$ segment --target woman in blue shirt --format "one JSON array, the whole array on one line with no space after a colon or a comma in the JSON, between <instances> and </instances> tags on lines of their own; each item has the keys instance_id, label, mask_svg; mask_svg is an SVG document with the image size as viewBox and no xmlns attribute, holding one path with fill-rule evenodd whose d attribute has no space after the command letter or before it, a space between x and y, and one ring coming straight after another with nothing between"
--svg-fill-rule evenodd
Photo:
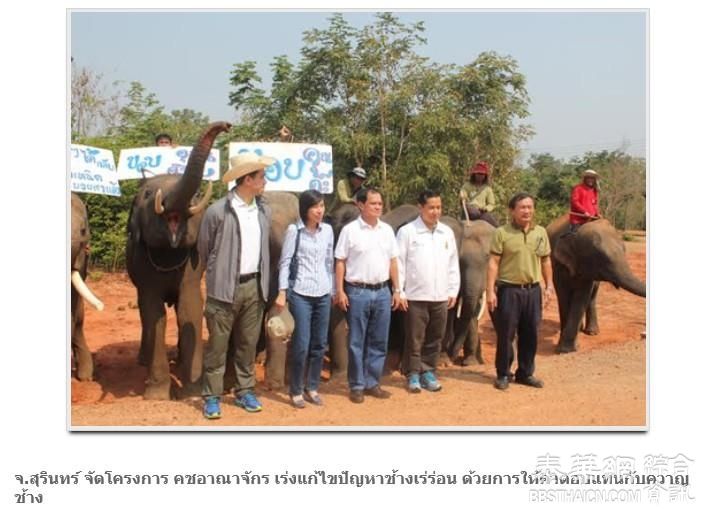
<instances>
[{"instance_id":1,"label":"woman in blue shirt","mask_svg":"<svg viewBox=\"0 0 701 512\"><path fill-rule=\"evenodd\" d=\"M289 388L292 405L297 408L304 408L306 400L316 405L322 405L322 400L318 393L324 353L326 346L332 297L335 293L334 285L333 233L330 225L322 222L325 211L323 195L315 190L306 190L299 198L299 220L288 227L283 244L279 267L279 293L274 304L281 309L288 303L290 312L294 318L295 324L292 340Z\"/></svg>"}]
</instances>

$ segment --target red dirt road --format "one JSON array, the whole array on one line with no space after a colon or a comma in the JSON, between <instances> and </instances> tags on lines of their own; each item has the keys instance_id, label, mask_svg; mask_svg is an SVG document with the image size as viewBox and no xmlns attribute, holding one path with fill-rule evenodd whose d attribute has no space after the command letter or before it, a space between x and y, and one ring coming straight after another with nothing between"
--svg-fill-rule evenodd
<instances>
[{"instance_id":1,"label":"red dirt road","mask_svg":"<svg viewBox=\"0 0 701 512\"><path fill-rule=\"evenodd\" d=\"M259 383L257 391L264 407L262 413L250 414L234 406L229 396L222 404L223 418L215 421L204 420L201 414L201 400L197 398L180 401L146 401L142 399L146 370L136 363L140 333L140 325L135 291L126 274L107 274L87 282L106 305L102 313L86 308L85 334L96 361L97 379L92 382L71 381L71 424L76 427L229 427L233 428L286 427L334 428L339 427L484 427L488 426L557 427L644 427L646 423L646 307L644 299L615 288L607 283L602 284L598 299L601 334L596 336L579 335L579 352L563 355L554 354L559 326L556 302L545 310L536 365L536 375L545 381L544 389L533 389L513 384L503 393L492 388L495 335L487 314L482 320L480 326L486 364L467 368L449 366L438 370L444 388L441 392L412 395L406 392L403 378L395 372L385 377L382 385L393 394L388 401L368 397L362 405L349 402L346 383L334 380L322 383L320 391L326 403L321 408L310 405L301 410L292 409L285 391L268 391ZM634 273L644 281L646 275L645 244L642 240L626 243L628 259ZM169 308L167 338L168 345L175 347L175 317ZM259 380L263 379L263 368L258 367Z\"/></svg>"}]
</instances>

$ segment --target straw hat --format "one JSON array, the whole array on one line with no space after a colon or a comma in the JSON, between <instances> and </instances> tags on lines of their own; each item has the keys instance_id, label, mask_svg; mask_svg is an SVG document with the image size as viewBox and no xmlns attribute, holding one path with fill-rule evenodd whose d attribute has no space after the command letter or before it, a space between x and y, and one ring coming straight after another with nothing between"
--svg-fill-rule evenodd
<instances>
[{"instance_id":1,"label":"straw hat","mask_svg":"<svg viewBox=\"0 0 701 512\"><path fill-rule=\"evenodd\" d=\"M261 156L254 153L242 153L229 158L229 168L222 177L222 182L227 183L233 181L241 177L256 171L263 169L275 163L277 160L271 157Z\"/></svg>"},{"instance_id":2,"label":"straw hat","mask_svg":"<svg viewBox=\"0 0 701 512\"><path fill-rule=\"evenodd\" d=\"M599 176L597 172L591 169L586 169L582 174L582 178L591 177L598 178Z\"/></svg>"},{"instance_id":3,"label":"straw hat","mask_svg":"<svg viewBox=\"0 0 701 512\"><path fill-rule=\"evenodd\" d=\"M266 324L265 323L267 337L270 341L285 342L290 339L295 326L295 322L286 305L282 310L274 310L268 313Z\"/></svg>"}]
</instances>

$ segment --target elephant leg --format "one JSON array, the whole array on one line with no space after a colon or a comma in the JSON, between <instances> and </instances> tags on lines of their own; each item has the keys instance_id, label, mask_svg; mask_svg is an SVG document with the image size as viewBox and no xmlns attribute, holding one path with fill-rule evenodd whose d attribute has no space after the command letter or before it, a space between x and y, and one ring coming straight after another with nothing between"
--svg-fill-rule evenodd
<instances>
[{"instance_id":1,"label":"elephant leg","mask_svg":"<svg viewBox=\"0 0 701 512\"><path fill-rule=\"evenodd\" d=\"M202 299L198 289L192 293L181 291L180 298L176 306L176 311L178 326L178 374L183 386L182 391L182 396L192 396L201 394L201 379L203 363L202 326Z\"/></svg>"},{"instance_id":2,"label":"elephant leg","mask_svg":"<svg viewBox=\"0 0 701 512\"><path fill-rule=\"evenodd\" d=\"M139 307L142 326L142 332L140 358L143 357L148 369L144 398L150 400L170 400L170 374L165 342L166 313L164 305L161 299L153 294L143 293L139 289Z\"/></svg>"},{"instance_id":3,"label":"elephant leg","mask_svg":"<svg viewBox=\"0 0 701 512\"><path fill-rule=\"evenodd\" d=\"M568 310L564 325L561 325L561 331L556 353L564 353L577 351L576 340L580 325L591 297L593 281L578 282L576 287L571 292L571 296Z\"/></svg>"},{"instance_id":4,"label":"elephant leg","mask_svg":"<svg viewBox=\"0 0 701 512\"><path fill-rule=\"evenodd\" d=\"M79 381L92 381L94 368L92 355L88 347L85 339L83 327L84 319L84 303L82 298L78 297L75 302L72 321L71 343L76 365L76 374Z\"/></svg>"},{"instance_id":5,"label":"elephant leg","mask_svg":"<svg viewBox=\"0 0 701 512\"><path fill-rule=\"evenodd\" d=\"M283 341L266 337L265 381L267 387L271 390L282 389L285 384L285 380L287 364L288 352L291 341Z\"/></svg>"},{"instance_id":6,"label":"elephant leg","mask_svg":"<svg viewBox=\"0 0 701 512\"><path fill-rule=\"evenodd\" d=\"M553 265L553 278L558 304L559 317L561 330L566 323L570 306L571 296L571 291L574 285L572 281L567 274L567 271L562 266L555 262Z\"/></svg>"},{"instance_id":7,"label":"elephant leg","mask_svg":"<svg viewBox=\"0 0 701 512\"><path fill-rule=\"evenodd\" d=\"M463 296L463 306L461 318L458 321L456 328L456 347L462 346L463 351L462 366L467 366L479 364L483 364L481 352L478 328L478 317L480 306L481 295L473 297Z\"/></svg>"},{"instance_id":8,"label":"elephant leg","mask_svg":"<svg viewBox=\"0 0 701 512\"><path fill-rule=\"evenodd\" d=\"M336 308L332 308L329 330L330 330L330 343L329 347L330 355L330 368L332 378L337 379L345 380L348 369L348 326L344 314Z\"/></svg>"},{"instance_id":9,"label":"elephant leg","mask_svg":"<svg viewBox=\"0 0 701 512\"><path fill-rule=\"evenodd\" d=\"M598 323L598 318L596 304L596 300L598 293L600 284L598 281L594 283L590 301L586 311L585 320L585 325L583 329L583 333L590 335L598 335L600 331Z\"/></svg>"}]
</instances>

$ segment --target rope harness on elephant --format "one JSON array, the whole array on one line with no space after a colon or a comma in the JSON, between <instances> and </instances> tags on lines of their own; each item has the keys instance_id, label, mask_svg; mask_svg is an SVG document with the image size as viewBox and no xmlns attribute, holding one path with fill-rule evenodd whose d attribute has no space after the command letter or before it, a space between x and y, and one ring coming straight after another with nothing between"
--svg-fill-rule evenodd
<instances>
[{"instance_id":1,"label":"rope harness on elephant","mask_svg":"<svg viewBox=\"0 0 701 512\"><path fill-rule=\"evenodd\" d=\"M182 261L170 267L166 268L160 266L156 263L152 257L150 249L147 245L146 248L147 257L149 262L157 271L162 272L170 272L178 269L185 265L190 255L188 250L185 252L185 256Z\"/></svg>"}]
</instances>

